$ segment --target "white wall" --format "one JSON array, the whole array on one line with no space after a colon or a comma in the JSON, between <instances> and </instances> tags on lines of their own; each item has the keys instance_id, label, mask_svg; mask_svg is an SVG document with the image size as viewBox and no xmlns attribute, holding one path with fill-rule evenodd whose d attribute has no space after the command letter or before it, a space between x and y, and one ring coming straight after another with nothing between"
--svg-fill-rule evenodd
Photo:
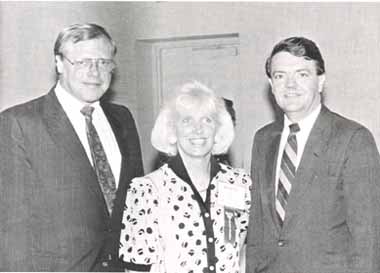
<instances>
[{"instance_id":1,"label":"white wall","mask_svg":"<svg viewBox=\"0 0 380 273\"><path fill-rule=\"evenodd\" d=\"M286 37L299 35L314 39L319 46L326 63L327 78L325 92L326 104L332 109L367 126L374 134L378 144L380 143L380 68L379 64L380 56L379 30L380 18L380 3L259 3L255 2L233 3L229 2L217 3L176 3L161 2L157 3L143 3L133 5L136 29L136 38L143 39L239 32L241 42L241 67L242 89L239 93L240 97L236 104L240 125L237 136L242 144L241 150L242 154L241 161L235 163L240 166L249 166L252 137L256 130L274 118L273 111L268 98L268 86L264 70L265 60L275 43Z\"/></svg>"},{"instance_id":2,"label":"white wall","mask_svg":"<svg viewBox=\"0 0 380 273\"><path fill-rule=\"evenodd\" d=\"M256 130L273 119L273 111L268 99L268 87L264 70L264 63L274 44L281 39L291 36L302 35L315 40L320 47L326 63L327 79L325 92L327 105L332 109L367 126L374 134L378 144L380 144L380 67L379 62L380 42L380 3L308 3L296 2L292 3L226 2L98 2L71 2L67 3L49 2L0 2L0 104L2 108L45 92L52 85L54 73L52 49L55 38L61 28L69 24L80 21L93 21L105 26L119 45L118 59L120 70L113 87L117 91L116 100L127 105L135 112L136 106L136 76L134 47L136 39L166 38L184 36L228 33L239 32L241 42L241 68L242 88L235 106L238 110L238 120L241 124L237 135L241 141L241 160L235 164L248 167L253 134Z\"/></svg>"},{"instance_id":3,"label":"white wall","mask_svg":"<svg viewBox=\"0 0 380 273\"><path fill-rule=\"evenodd\" d=\"M118 70L111 89L117 91L115 100L128 106L135 112L136 99L133 61L134 51L134 43L133 32L129 27L129 19L128 8L124 7L128 3L96 2L0 2L0 110L13 105L47 93L55 82L55 70L53 50L55 40L59 32L65 27L74 23L94 22L104 26L110 33L118 45L118 52L117 56Z\"/></svg>"}]
</instances>

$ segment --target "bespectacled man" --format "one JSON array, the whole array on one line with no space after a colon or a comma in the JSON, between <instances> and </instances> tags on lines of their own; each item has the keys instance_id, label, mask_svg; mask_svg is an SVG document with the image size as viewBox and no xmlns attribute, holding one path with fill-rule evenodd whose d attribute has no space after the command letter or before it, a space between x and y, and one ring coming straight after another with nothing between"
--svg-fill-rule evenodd
<instances>
[{"instance_id":1,"label":"bespectacled man","mask_svg":"<svg viewBox=\"0 0 380 273\"><path fill-rule=\"evenodd\" d=\"M133 117L126 107L106 102L102 98L109 88L115 66L116 45L106 30L101 26L94 24L76 24L63 29L57 37L54 50L58 80L55 86L46 95L4 111L0 116L0 236L0 271L124 271L123 263L118 259L118 253L122 214L128 185L131 179L143 174L139 140Z\"/></svg>"}]
</instances>

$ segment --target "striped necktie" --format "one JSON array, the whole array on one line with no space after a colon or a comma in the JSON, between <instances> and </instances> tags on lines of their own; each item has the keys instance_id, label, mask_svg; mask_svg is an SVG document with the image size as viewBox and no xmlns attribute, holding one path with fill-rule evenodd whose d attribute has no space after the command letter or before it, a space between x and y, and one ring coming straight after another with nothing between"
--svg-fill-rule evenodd
<instances>
[{"instance_id":1,"label":"striped necktie","mask_svg":"<svg viewBox=\"0 0 380 273\"><path fill-rule=\"evenodd\" d=\"M110 166L108 161L102 144L98 134L92 122L92 114L95 108L90 106L86 106L81 109L81 113L85 116L86 124L86 131L91 153L94 169L96 173L98 180L105 199L108 210L111 215L112 212L113 204L116 194L116 186L114 177Z\"/></svg>"},{"instance_id":2,"label":"striped necktie","mask_svg":"<svg viewBox=\"0 0 380 273\"><path fill-rule=\"evenodd\" d=\"M296 134L300 129L298 123L293 124L289 125L290 131L284 150L282 157L279 174L278 185L276 197L276 210L279 221L282 227L285 217L285 210L296 172L297 148L297 143Z\"/></svg>"}]
</instances>

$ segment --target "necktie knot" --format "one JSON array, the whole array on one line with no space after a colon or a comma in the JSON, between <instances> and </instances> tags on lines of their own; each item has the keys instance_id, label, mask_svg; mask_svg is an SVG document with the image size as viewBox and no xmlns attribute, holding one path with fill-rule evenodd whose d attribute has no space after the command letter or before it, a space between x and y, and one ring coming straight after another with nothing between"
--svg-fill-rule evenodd
<instances>
[{"instance_id":1,"label":"necktie knot","mask_svg":"<svg viewBox=\"0 0 380 273\"><path fill-rule=\"evenodd\" d=\"M86 106L83 107L80 111L85 117L91 120L92 118L92 114L95 108L91 106L86 105Z\"/></svg>"},{"instance_id":2,"label":"necktie knot","mask_svg":"<svg viewBox=\"0 0 380 273\"><path fill-rule=\"evenodd\" d=\"M289 125L290 132L291 134L295 134L300 131L300 127L299 127L298 123L294 123Z\"/></svg>"}]
</instances>

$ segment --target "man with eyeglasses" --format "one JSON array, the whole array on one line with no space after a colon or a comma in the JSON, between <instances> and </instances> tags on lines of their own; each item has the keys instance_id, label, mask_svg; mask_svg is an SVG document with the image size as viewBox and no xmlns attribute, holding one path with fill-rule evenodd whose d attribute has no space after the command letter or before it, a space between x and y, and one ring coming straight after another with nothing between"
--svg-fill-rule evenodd
<instances>
[{"instance_id":1,"label":"man with eyeglasses","mask_svg":"<svg viewBox=\"0 0 380 273\"><path fill-rule=\"evenodd\" d=\"M128 185L132 178L143 175L139 140L133 117L126 107L105 102L101 99L110 86L112 75L116 65L114 59L116 52L115 43L103 27L93 24L76 24L64 29L58 36L54 49L58 81L48 94L36 99L4 111L0 117L0 271L124 271L123 264L118 259L118 253L122 214Z\"/></svg>"}]
</instances>

